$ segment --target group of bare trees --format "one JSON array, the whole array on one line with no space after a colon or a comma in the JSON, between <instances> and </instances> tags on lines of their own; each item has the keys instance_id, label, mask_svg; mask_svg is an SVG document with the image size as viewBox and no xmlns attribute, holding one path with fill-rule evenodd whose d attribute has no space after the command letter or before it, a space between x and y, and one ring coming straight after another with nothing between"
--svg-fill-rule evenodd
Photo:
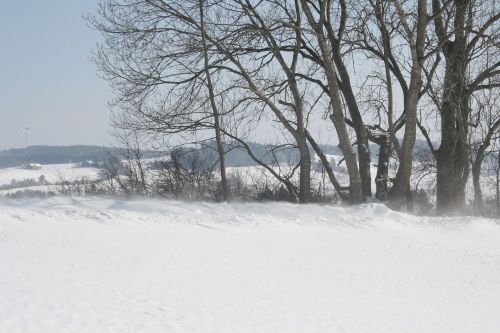
<instances>
[{"instance_id":1,"label":"group of bare trees","mask_svg":"<svg viewBox=\"0 0 500 333\"><path fill-rule=\"evenodd\" d=\"M500 13L495 0L113 0L102 0L98 12L88 18L91 25L102 33L104 41L97 50L95 59L104 78L109 80L116 94L114 124L117 128L148 134L163 142L172 138L179 142L194 142L210 138L216 139L223 199L228 201L231 196L225 164L225 141L237 142L260 165L278 179L291 196L304 203L311 201L311 171L313 152L317 155L340 198L350 203L362 203L372 196L372 182L376 184L375 197L397 209L411 208L412 187L410 181L414 164L414 147L418 135L424 137L435 160L437 213L444 214L460 211L466 204L466 184L472 170L477 210L481 210L481 188L479 180L483 161L499 140L500 33ZM294 147L298 153L298 164L286 172L298 172L298 181L260 159L247 144L261 128L270 128L281 145ZM320 143L320 137L312 118L324 123L336 137L349 178L347 184L340 184ZM377 173L372 180L370 148L373 144L379 147ZM395 174L391 176L389 165L394 160L397 166Z\"/></svg>"}]
</instances>

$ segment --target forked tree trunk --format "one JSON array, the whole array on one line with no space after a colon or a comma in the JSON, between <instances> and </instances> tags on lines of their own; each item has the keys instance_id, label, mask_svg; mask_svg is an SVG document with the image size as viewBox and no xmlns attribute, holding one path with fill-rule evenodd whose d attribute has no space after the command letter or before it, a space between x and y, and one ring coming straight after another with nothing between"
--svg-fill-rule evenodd
<instances>
[{"instance_id":1,"label":"forked tree trunk","mask_svg":"<svg viewBox=\"0 0 500 333\"><path fill-rule=\"evenodd\" d=\"M404 11L399 1L393 0L398 12L398 15L409 41L411 53L412 64L410 74L410 82L404 104L405 122L405 130L399 158L399 166L394 184L389 195L390 205L397 210L412 208L407 204L412 202L407 197L410 193L410 180L413 158L413 150L416 139L416 127L417 107L420 96L420 92L422 85L422 81L421 77L422 73L425 45L426 31L428 22L427 7L427 0L418 0L417 5L416 30L410 28Z\"/></svg>"},{"instance_id":2,"label":"forked tree trunk","mask_svg":"<svg viewBox=\"0 0 500 333\"><path fill-rule=\"evenodd\" d=\"M359 161L359 168L362 190L365 197L372 197L371 180L371 156L369 146L368 134L359 109L351 84L349 75L341 56L340 45L335 45L338 43L334 43L334 47L333 58L337 68L342 84L341 90L345 99L348 110L351 117L356 136L358 157Z\"/></svg>"},{"instance_id":3,"label":"forked tree trunk","mask_svg":"<svg viewBox=\"0 0 500 333\"><path fill-rule=\"evenodd\" d=\"M323 31L324 21L321 21L325 18L326 12L326 1L322 2L320 10L321 13L319 22L316 21L315 17L311 12L309 3L305 0L301 0L302 8L306 16L309 23L314 29L319 46L322 58L324 62L324 69L328 84L329 90L329 94L332 111L330 118L337 132L339 141L339 145L344 157L349 176L350 184L349 183L351 201L354 203L360 203L365 201L361 184L361 179L356 156L352 148L351 141L348 134L344 115L342 111L343 107L340 95L340 89L338 84L336 71L332 56Z\"/></svg>"}]
</instances>

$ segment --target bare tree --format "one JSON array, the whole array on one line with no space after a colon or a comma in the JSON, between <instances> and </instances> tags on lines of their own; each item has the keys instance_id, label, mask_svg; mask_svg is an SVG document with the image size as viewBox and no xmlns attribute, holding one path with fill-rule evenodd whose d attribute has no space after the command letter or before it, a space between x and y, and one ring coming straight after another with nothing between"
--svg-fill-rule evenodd
<instances>
[{"instance_id":1,"label":"bare tree","mask_svg":"<svg viewBox=\"0 0 500 333\"><path fill-rule=\"evenodd\" d=\"M311 148L318 157L332 185L343 200L360 203L372 195L370 141L380 147L375 181L377 198L397 209L411 209L411 180L417 129L425 137L437 167L437 204L439 213L449 212L454 207L465 206L465 184L469 176L473 115L487 128L476 134L473 174L475 185L483 161L497 130L496 119L485 117L485 112L475 113L473 100L481 91L499 88L498 13L492 0L363 0L358 3L341 0L223 0L110 0L101 2L99 14L88 19L106 38L95 56L102 75L110 81L117 95L114 123L117 127L133 132L147 133L160 142L174 137L184 143L198 143L215 137L223 200L230 200L230 189L225 164L225 155L228 149L224 139L233 140L294 199L304 203L313 200L311 180L312 157ZM318 134L310 126L310 117L329 118L336 132L349 177L349 185L339 182L318 139ZM287 147L297 153L298 160L284 168L257 155L248 143L253 130L269 122L278 137L267 149L272 156L278 147ZM426 121L439 115L440 147L436 149ZM362 57L367 58L373 70L356 72L356 63ZM397 172L390 188L390 163L397 163ZM402 108L398 108L395 92L403 96ZM403 140L397 139L397 132L404 129ZM476 189L478 203L481 191L479 185ZM296 169L299 183L292 180Z\"/></svg>"},{"instance_id":2,"label":"bare tree","mask_svg":"<svg viewBox=\"0 0 500 333\"><path fill-rule=\"evenodd\" d=\"M441 142L439 148L433 150L437 163L437 211L441 214L445 214L463 211L465 204L465 188L469 173L469 151L468 136L471 111L470 107L472 93L482 89L491 89L500 86L498 81L500 64L499 57L498 36L499 32L497 23L500 18L500 13L495 10L494 1L456 0L444 3L439 0L432 0L435 31L445 60L443 77L437 88L430 90L440 116Z\"/></svg>"},{"instance_id":3,"label":"bare tree","mask_svg":"<svg viewBox=\"0 0 500 333\"><path fill-rule=\"evenodd\" d=\"M206 6L204 1L192 2L186 7L192 15L196 15L200 24L194 25L179 20L173 21L163 15L163 1L114 1L101 2L98 15L89 17L89 22L105 36L105 42L98 50L96 60L103 76L111 82L117 97L115 102L121 111L114 116L114 125L125 130L144 131L156 134L181 133L193 133L201 127L205 129L213 129L219 158L219 166L222 188L223 200L229 200L230 196L226 173L224 144L220 129L222 116L218 110L215 93L210 55L204 32ZM180 4L173 1L172 5L179 8Z\"/></svg>"},{"instance_id":4,"label":"bare tree","mask_svg":"<svg viewBox=\"0 0 500 333\"><path fill-rule=\"evenodd\" d=\"M251 24L262 36L266 45L279 64L286 77L286 83L291 94L292 101L281 100L277 101L282 105L291 108L295 116L293 122L296 125L291 127L292 123L286 119L281 120L282 113L274 111L278 118L282 122L293 137L296 143L300 153L300 201L304 203L311 201L311 159L306 136L306 124L303 93L297 78L297 70L299 59L299 53L301 45L300 29L293 30L289 29L292 34L290 37L286 36L286 31L279 33L278 36L284 35L288 38L294 38L288 49L291 54L292 60L290 64L286 61L286 57L281 50L281 42L274 37L278 28L287 29L287 27L276 21L269 27L265 19L257 9L249 0L237 1L248 18ZM301 15L298 0L294 3L295 7L295 16L288 15L289 18L294 20L294 24L301 26ZM259 6L266 10L266 4Z\"/></svg>"},{"instance_id":5,"label":"bare tree","mask_svg":"<svg viewBox=\"0 0 500 333\"><path fill-rule=\"evenodd\" d=\"M350 194L352 202L359 203L364 201L364 197L361 184L361 179L356 156L352 148L352 144L347 131L346 122L344 117L339 85L337 81L337 73L331 53L331 45L328 45L327 39L324 27L327 19L328 1L321 1L319 7L312 7L317 9L317 15L314 15L309 1L301 0L302 8L310 26L311 26L317 41L322 59L326 78L327 78L329 95L332 111L330 118L335 126L339 140L339 144L345 159L349 175L350 186Z\"/></svg>"},{"instance_id":6,"label":"bare tree","mask_svg":"<svg viewBox=\"0 0 500 333\"><path fill-rule=\"evenodd\" d=\"M339 89L345 102L350 118L346 123L354 129L356 136L356 141L362 190L365 197L369 197L372 195L371 186L371 179L370 164L371 160L369 144L369 135L363 119L352 83L352 80L344 57L352 55L346 42L346 37L350 18L348 2L344 0L324 0L317 3L310 1L302 2L308 5L303 10L309 11L311 15L316 15L318 22L322 26L323 34L321 43L324 43L331 51L326 60L319 44L319 48L309 44L307 57L313 60L326 69L329 61L333 60L331 67L335 70L335 74ZM327 80L326 87L335 91L336 87L331 87L331 82ZM307 45L307 40L305 37L302 43Z\"/></svg>"},{"instance_id":7,"label":"bare tree","mask_svg":"<svg viewBox=\"0 0 500 333\"><path fill-rule=\"evenodd\" d=\"M411 57L411 64L409 84L407 93L404 100L405 128L399 159L399 165L393 187L391 189L389 196L392 206L396 208L401 208L407 205L407 195L410 190L409 186L413 159L413 149L416 138L417 109L422 83L422 74L424 62L426 57L425 50L425 46L427 26L429 22L427 11L427 0L416 0L416 9L410 9L413 16L405 10L402 2L398 0L391 0L396 9L397 14L409 46ZM409 21L410 17L414 18L413 22Z\"/></svg>"},{"instance_id":8,"label":"bare tree","mask_svg":"<svg viewBox=\"0 0 500 333\"><path fill-rule=\"evenodd\" d=\"M490 153L489 149L493 142L499 139L500 135L499 129L500 127L500 111L498 104L500 96L491 91L486 93L484 92L475 98L475 102L472 107L477 110L473 116L477 122L476 124L471 124L472 133L471 134L471 139L476 141L471 144L472 177L474 190L474 213L481 216L484 212L482 191L481 186L481 175L483 162L486 156Z\"/></svg>"},{"instance_id":9,"label":"bare tree","mask_svg":"<svg viewBox=\"0 0 500 333\"><path fill-rule=\"evenodd\" d=\"M121 131L115 131L114 135L121 147L119 154L114 154L107 152L108 159L100 168L100 175L109 185L108 192L113 193L118 189L127 197L136 196L144 196L149 194L149 189L147 177L147 171L143 159L143 152L140 146L139 135L135 132L130 133Z\"/></svg>"},{"instance_id":10,"label":"bare tree","mask_svg":"<svg viewBox=\"0 0 500 333\"><path fill-rule=\"evenodd\" d=\"M209 66L210 66L207 41L206 42L205 21L205 8L204 0L199 0L200 22L200 31L202 43L205 75L207 82L207 87L209 94L210 105L212 110L214 124L215 136L217 146L217 150L219 158L220 173L222 188L222 194L224 201L229 201L230 197L230 189L228 183L226 172L224 143L222 138L220 116L217 106L215 93Z\"/></svg>"},{"instance_id":11,"label":"bare tree","mask_svg":"<svg viewBox=\"0 0 500 333\"><path fill-rule=\"evenodd\" d=\"M416 140L417 108L422 92L423 85L422 76L425 61L436 51L430 50L426 42L428 36L427 27L430 21L427 12L428 2L424 0L420 1L404 1L394 0L390 1L368 0L353 8L358 15L358 21L354 26L352 36L350 40L354 49L362 50L369 58L382 62L382 71L376 75L386 88L387 103L384 107L387 111L387 129L377 126L371 128L377 130L375 135L369 135L372 141L380 145L379 166L377 178L381 196L387 186L385 181L387 173L384 166L388 164L388 152L395 148L400 163L389 197L393 208L409 208L410 178L412 170L413 154L413 148ZM393 77L397 80L404 99L403 111L399 118L395 121L393 101ZM404 135L401 145L396 137L396 132L404 126Z\"/></svg>"}]
</instances>

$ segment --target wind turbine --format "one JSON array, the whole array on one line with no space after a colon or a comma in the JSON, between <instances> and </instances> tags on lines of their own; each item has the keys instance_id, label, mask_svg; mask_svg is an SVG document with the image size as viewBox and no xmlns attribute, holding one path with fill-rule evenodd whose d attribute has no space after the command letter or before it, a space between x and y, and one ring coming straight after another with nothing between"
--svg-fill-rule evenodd
<instances>
[{"instance_id":1,"label":"wind turbine","mask_svg":"<svg viewBox=\"0 0 500 333\"><path fill-rule=\"evenodd\" d=\"M26 122L23 132L24 133L26 140L26 148L29 148L29 144L30 142L29 143L30 130L31 132L30 128Z\"/></svg>"}]
</instances>

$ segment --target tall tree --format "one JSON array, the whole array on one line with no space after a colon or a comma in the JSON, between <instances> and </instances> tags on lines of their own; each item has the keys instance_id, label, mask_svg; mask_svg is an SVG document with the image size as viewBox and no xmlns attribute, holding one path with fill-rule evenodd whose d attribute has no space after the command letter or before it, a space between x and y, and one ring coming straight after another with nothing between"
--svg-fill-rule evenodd
<instances>
[{"instance_id":1,"label":"tall tree","mask_svg":"<svg viewBox=\"0 0 500 333\"><path fill-rule=\"evenodd\" d=\"M409 190L413 158L413 149L416 138L417 108L422 86L422 76L423 66L425 59L425 47L427 26L429 22L427 11L427 0L416 0L416 9L412 10L414 21L412 25L409 20L411 16L405 9L399 0L391 0L396 9L398 17L409 45L411 60L410 81L404 102L405 128L399 159L399 165L395 180L389 195L392 207L400 209L407 205L407 197Z\"/></svg>"},{"instance_id":2,"label":"tall tree","mask_svg":"<svg viewBox=\"0 0 500 333\"><path fill-rule=\"evenodd\" d=\"M327 19L328 11L328 1L320 1L318 9L316 6L317 15L314 15L309 1L305 0L301 0L302 8L309 24L314 32L319 48L323 64L325 74L328 84L328 88L332 112L330 117L336 129L339 141L339 145L345 159L349 175L350 186L350 194L352 202L359 203L364 201L360 172L357 163L357 159L352 147L351 141L349 137L343 112L343 108L340 89L337 79L337 72L331 52L332 47L328 43L324 27Z\"/></svg>"},{"instance_id":3,"label":"tall tree","mask_svg":"<svg viewBox=\"0 0 500 333\"><path fill-rule=\"evenodd\" d=\"M469 154L470 148L468 142L469 124L471 112L470 107L470 98L475 91L498 87L499 83L490 80L498 77L500 73L500 61L498 47L498 28L496 24L500 18L500 13L494 11L495 6L489 1L461 0L454 0L449 10L444 10L447 4L439 0L433 0L432 4L435 29L445 62L444 75L440 89L440 96L434 98L438 108L440 117L441 141L439 148L434 151L437 164L437 213L444 214L463 212L465 208L465 189L470 170L469 163ZM478 71L473 68L477 63L481 64ZM486 62L485 55L489 58Z\"/></svg>"},{"instance_id":4,"label":"tall tree","mask_svg":"<svg viewBox=\"0 0 500 333\"><path fill-rule=\"evenodd\" d=\"M474 213L481 216L484 212L483 199L481 184L481 176L483 163L488 154L492 153L489 149L494 142L500 138L500 109L498 105L500 97L498 93L490 91L484 92L476 97L472 107L474 113L472 117L476 119L476 124L471 123L471 151L472 177L474 192Z\"/></svg>"},{"instance_id":5,"label":"tall tree","mask_svg":"<svg viewBox=\"0 0 500 333\"><path fill-rule=\"evenodd\" d=\"M206 83L209 95L210 105L212 110L215 136L217 147L217 151L219 159L220 173L222 189L222 194L224 201L229 201L230 197L230 190L226 174L225 157L225 151L224 144L221 132L221 126L220 115L218 110L214 88L210 71L210 65L207 41L206 42L205 21L205 0L199 0L200 24L200 31L203 51L204 67L206 79Z\"/></svg>"}]
</instances>

